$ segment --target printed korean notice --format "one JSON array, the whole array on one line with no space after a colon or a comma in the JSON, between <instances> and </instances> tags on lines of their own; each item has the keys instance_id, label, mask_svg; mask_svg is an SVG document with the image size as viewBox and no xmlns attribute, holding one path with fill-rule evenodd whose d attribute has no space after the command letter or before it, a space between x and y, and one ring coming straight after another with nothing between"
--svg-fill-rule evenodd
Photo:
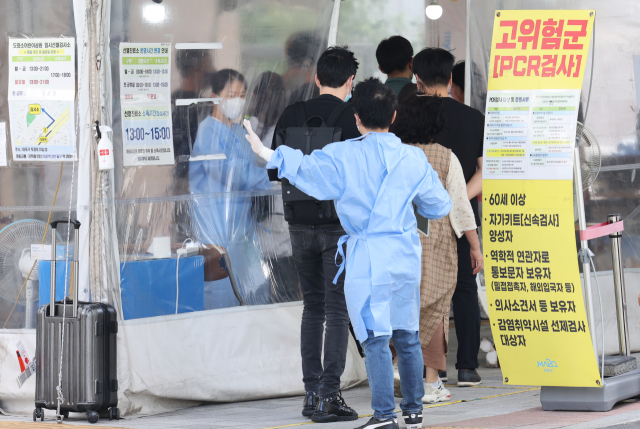
<instances>
[{"instance_id":1,"label":"printed korean notice","mask_svg":"<svg viewBox=\"0 0 640 429\"><path fill-rule=\"evenodd\" d=\"M120 43L120 93L122 116L123 152L124 166L160 165L169 165L174 163L172 132L170 83L171 73L171 51L169 43Z\"/></svg>"},{"instance_id":2,"label":"printed korean notice","mask_svg":"<svg viewBox=\"0 0 640 429\"><path fill-rule=\"evenodd\" d=\"M8 97L10 113L10 126L13 157L14 161L71 161L76 159L75 142L75 102L76 83L75 60L75 38L37 38L33 39L9 38L9 74Z\"/></svg>"},{"instance_id":3,"label":"printed korean notice","mask_svg":"<svg viewBox=\"0 0 640 429\"><path fill-rule=\"evenodd\" d=\"M580 90L539 90L521 91L493 90L488 92L486 110L483 171L487 179L560 180L571 180L573 172L573 149L575 142Z\"/></svg>"},{"instance_id":4,"label":"printed korean notice","mask_svg":"<svg viewBox=\"0 0 640 429\"><path fill-rule=\"evenodd\" d=\"M536 10L532 11L496 11L491 52L486 110L483 166L482 215L484 267L491 328L499 357L505 384L547 386L601 387L601 380L591 339L578 266L573 207L573 153L580 96L595 11Z\"/></svg>"}]
</instances>

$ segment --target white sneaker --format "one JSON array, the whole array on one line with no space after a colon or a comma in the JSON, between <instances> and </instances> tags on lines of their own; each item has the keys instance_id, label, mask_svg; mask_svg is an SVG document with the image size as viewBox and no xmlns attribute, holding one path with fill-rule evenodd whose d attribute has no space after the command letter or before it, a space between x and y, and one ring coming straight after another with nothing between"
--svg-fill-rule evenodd
<instances>
[{"instance_id":1,"label":"white sneaker","mask_svg":"<svg viewBox=\"0 0 640 429\"><path fill-rule=\"evenodd\" d=\"M425 394L422 399L422 403L431 403L446 402L451 399L451 395L449 391L445 388L441 380L438 380L438 387L433 387L433 383L425 383Z\"/></svg>"}]
</instances>

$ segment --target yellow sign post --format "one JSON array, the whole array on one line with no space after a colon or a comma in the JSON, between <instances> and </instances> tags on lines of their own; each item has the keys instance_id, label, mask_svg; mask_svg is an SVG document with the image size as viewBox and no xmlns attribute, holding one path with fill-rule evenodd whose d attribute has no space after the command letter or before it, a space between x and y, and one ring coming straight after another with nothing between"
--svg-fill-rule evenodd
<instances>
[{"instance_id":1,"label":"yellow sign post","mask_svg":"<svg viewBox=\"0 0 640 429\"><path fill-rule=\"evenodd\" d=\"M573 211L573 159L577 118L580 107L580 96L595 14L592 10L561 11L537 10L533 11L496 11L491 52L485 126L483 169L483 239L485 258L485 276L492 330L502 369L505 384L589 387L602 386L591 339L579 275Z\"/></svg>"}]
</instances>

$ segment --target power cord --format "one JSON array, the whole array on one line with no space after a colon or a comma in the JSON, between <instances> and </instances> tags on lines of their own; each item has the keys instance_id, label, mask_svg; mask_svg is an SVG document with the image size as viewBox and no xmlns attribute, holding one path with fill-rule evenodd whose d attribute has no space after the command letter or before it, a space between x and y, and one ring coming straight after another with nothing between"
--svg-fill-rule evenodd
<instances>
[{"instance_id":1,"label":"power cord","mask_svg":"<svg viewBox=\"0 0 640 429\"><path fill-rule=\"evenodd\" d=\"M175 314L178 314L179 300L179 261L182 254L183 253L179 252L177 253L176 272L176 295L175 310Z\"/></svg>"},{"instance_id":2,"label":"power cord","mask_svg":"<svg viewBox=\"0 0 640 429\"><path fill-rule=\"evenodd\" d=\"M604 359L605 355L604 332L604 322L603 307L601 295L601 291L599 285L597 273L593 259L594 254L588 247L580 251L582 257L588 257L593 271L593 275L595 278L598 294L600 306L601 320L601 342L602 346L601 361L601 373L602 385L604 386L605 382L604 375ZM593 328L595 329L595 325Z\"/></svg>"},{"instance_id":3,"label":"power cord","mask_svg":"<svg viewBox=\"0 0 640 429\"><path fill-rule=\"evenodd\" d=\"M190 241L193 245L194 241L190 238L187 238L183 243L181 248L177 250L176 275L176 295L175 310L175 314L178 314L179 302L179 261L181 256L188 257L199 252L199 249L195 246L190 247L186 247L186 243Z\"/></svg>"}]
</instances>

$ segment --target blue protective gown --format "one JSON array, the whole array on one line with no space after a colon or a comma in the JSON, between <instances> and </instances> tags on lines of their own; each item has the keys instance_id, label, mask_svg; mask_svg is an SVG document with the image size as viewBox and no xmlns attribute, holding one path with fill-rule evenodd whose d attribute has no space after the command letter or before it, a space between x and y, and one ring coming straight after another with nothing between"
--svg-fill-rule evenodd
<instances>
[{"instance_id":1,"label":"blue protective gown","mask_svg":"<svg viewBox=\"0 0 640 429\"><path fill-rule=\"evenodd\" d=\"M266 190L272 188L266 171L260 164L259 159L246 144L245 131L238 123L229 126L210 116L200 123L191 156L222 154L227 158L220 160L194 161L190 163L189 174L190 190L192 194L205 194L220 193L219 195L194 199L194 220L201 235L200 239L204 242L227 246L234 236L246 236L251 228L251 198L246 191Z\"/></svg>"},{"instance_id":2,"label":"blue protective gown","mask_svg":"<svg viewBox=\"0 0 640 429\"><path fill-rule=\"evenodd\" d=\"M372 330L376 336L392 334L392 330L418 331L419 327L421 260L421 247L412 202L417 205L419 213L428 219L437 219L449 214L452 202L423 152L415 147L403 144L393 133L370 133L360 138L327 145L324 149L305 157L301 151L282 146L275 150L267 168L277 168L279 177L286 178L300 190L320 200L334 200L341 223L348 235L340 239L338 249L342 254L342 243L347 242L345 294L349 314L357 339L362 342L368 338L367 329Z\"/></svg>"}]
</instances>

